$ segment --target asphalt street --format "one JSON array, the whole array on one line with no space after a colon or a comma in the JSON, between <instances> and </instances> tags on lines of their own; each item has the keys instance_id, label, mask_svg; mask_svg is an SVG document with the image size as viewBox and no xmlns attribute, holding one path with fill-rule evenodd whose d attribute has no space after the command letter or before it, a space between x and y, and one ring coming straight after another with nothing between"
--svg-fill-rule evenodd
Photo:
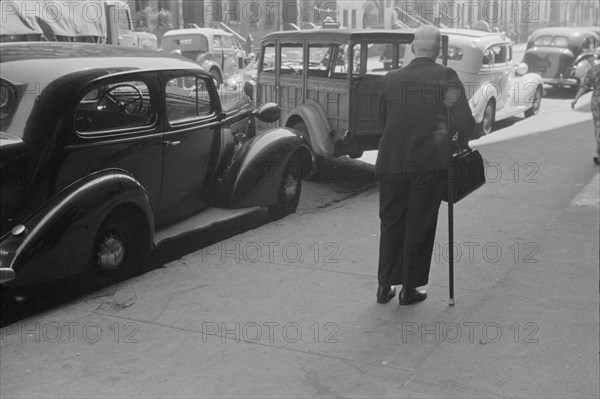
<instances>
[{"instance_id":1,"label":"asphalt street","mask_svg":"<svg viewBox=\"0 0 600 399\"><path fill-rule=\"evenodd\" d=\"M427 301L402 308L396 299L382 306L375 303L379 232L377 184L372 177L372 153L359 160L342 159L329 163L329 182L305 184L298 213L270 224L261 212L235 224L236 235L212 232L189 239L172 250L159 248L152 269L123 282L92 293L80 292L52 302L61 289L45 287L43 295L51 305L34 307L6 320L0 332L0 397L84 397L286 397L304 398L323 397L437 397L441 398L522 397L599 397L599 173L591 158L594 145L588 95L575 111L569 108L567 92L548 93L539 115L528 119L514 118L499 125L497 131L470 144L485 157L487 184L455 206L455 307L448 306L448 254L446 206L441 209ZM26 308L36 291L10 297L10 306ZM3 302L3 317L11 312Z\"/></svg>"}]
</instances>

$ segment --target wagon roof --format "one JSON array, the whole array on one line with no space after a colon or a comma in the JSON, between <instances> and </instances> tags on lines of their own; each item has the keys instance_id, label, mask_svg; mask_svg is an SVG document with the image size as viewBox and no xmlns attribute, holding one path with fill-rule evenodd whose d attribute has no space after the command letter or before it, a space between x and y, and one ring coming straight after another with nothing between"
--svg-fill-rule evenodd
<instances>
[{"instance_id":1,"label":"wagon roof","mask_svg":"<svg viewBox=\"0 0 600 399\"><path fill-rule=\"evenodd\" d=\"M372 29L308 29L310 30L290 31L280 31L271 33L265 36L261 42L264 42L277 39L282 39L286 40L293 39L299 41L309 39L347 41L351 39L372 39L376 38L384 39L405 37L406 38L412 38L415 30L394 30Z\"/></svg>"},{"instance_id":2,"label":"wagon roof","mask_svg":"<svg viewBox=\"0 0 600 399\"><path fill-rule=\"evenodd\" d=\"M489 32L466 29L442 29L441 31L443 35L448 35L450 45L461 45L463 46L468 45L472 47L484 47L492 44L503 43L509 43L512 41L502 33L494 32Z\"/></svg>"}]
</instances>

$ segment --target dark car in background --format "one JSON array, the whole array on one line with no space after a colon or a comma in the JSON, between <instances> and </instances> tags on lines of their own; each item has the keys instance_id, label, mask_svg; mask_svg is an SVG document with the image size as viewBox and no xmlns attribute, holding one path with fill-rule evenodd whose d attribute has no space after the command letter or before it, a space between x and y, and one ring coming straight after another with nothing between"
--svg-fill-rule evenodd
<instances>
[{"instance_id":1,"label":"dark car in background","mask_svg":"<svg viewBox=\"0 0 600 399\"><path fill-rule=\"evenodd\" d=\"M530 35L523 61L529 66L529 71L537 73L541 75L545 83L557 87L569 86L576 87L580 85L588 70L594 63L595 48L599 45L600 39L598 33L591 29L583 28L550 27L537 30Z\"/></svg>"},{"instance_id":2,"label":"dark car in background","mask_svg":"<svg viewBox=\"0 0 600 399\"><path fill-rule=\"evenodd\" d=\"M105 45L66 43L2 43L0 47L0 136L1 166L0 283L15 286L32 285L86 272L93 283L104 284L118 280L152 248L162 242L265 206L275 219L296 211L303 178L310 172L313 161L307 142L294 130L282 127L256 132L254 117L271 124L277 120L280 112L276 104L265 104L256 111L245 93L227 93L227 97L220 96L210 74L192 61L144 50L134 50Z\"/></svg>"}]
</instances>

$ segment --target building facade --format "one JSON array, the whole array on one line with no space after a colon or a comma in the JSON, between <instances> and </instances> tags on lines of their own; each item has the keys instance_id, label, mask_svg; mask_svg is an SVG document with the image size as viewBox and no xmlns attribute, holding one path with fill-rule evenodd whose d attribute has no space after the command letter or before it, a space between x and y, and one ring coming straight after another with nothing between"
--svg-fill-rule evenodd
<instances>
[{"instance_id":1,"label":"building facade","mask_svg":"<svg viewBox=\"0 0 600 399\"><path fill-rule=\"evenodd\" d=\"M360 29L378 28L385 29L414 28L424 23L451 28L486 28L505 32L517 41L525 41L533 30L548 26L599 26L600 1L596 0L216 0L128 0L133 9L139 11L151 9L157 12L162 9L170 11L172 28L181 28L191 23L201 26L227 26L244 38L253 37L255 44L267 33L279 30L304 29L320 26L325 18L331 18L339 22L341 27Z\"/></svg>"}]
</instances>

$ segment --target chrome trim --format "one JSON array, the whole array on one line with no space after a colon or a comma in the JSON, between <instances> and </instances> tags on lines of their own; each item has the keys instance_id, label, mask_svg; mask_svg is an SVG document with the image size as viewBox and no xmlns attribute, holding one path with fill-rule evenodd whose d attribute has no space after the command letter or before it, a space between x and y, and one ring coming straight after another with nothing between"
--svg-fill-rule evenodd
<instances>
[{"instance_id":1,"label":"chrome trim","mask_svg":"<svg viewBox=\"0 0 600 399\"><path fill-rule=\"evenodd\" d=\"M13 269L9 268L0 268L0 284L2 284L6 283L15 279L15 273Z\"/></svg>"}]
</instances>

